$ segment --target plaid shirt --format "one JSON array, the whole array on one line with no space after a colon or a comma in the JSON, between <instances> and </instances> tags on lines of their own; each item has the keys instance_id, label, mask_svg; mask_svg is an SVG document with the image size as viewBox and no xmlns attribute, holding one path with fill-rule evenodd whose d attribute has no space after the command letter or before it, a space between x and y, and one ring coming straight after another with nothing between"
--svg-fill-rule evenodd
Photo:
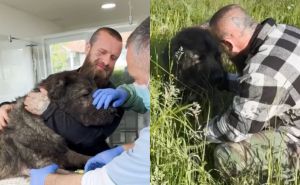
<instances>
[{"instance_id":1,"label":"plaid shirt","mask_svg":"<svg viewBox=\"0 0 300 185\"><path fill-rule=\"evenodd\" d=\"M240 90L238 94L234 97L232 106L222 116L212 119L205 130L208 141L217 143L225 141L229 141L238 142L247 138L275 122L281 122L280 129L287 131L290 136L297 142L300 137L300 30L294 27L282 24L277 25L273 19L268 19L261 23L261 27L256 30L250 42L250 49L245 62L246 65L239 80Z\"/></svg>"}]
</instances>

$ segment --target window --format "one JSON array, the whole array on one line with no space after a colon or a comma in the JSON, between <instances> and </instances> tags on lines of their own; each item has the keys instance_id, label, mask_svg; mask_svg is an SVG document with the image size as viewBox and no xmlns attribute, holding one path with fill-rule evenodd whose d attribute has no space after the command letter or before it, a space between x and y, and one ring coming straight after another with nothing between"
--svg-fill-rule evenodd
<instances>
[{"instance_id":1,"label":"window","mask_svg":"<svg viewBox=\"0 0 300 185\"><path fill-rule=\"evenodd\" d=\"M50 47L50 60L52 69L50 70L54 73L66 70L71 70L79 68L82 65L84 61L85 55L85 49L86 41L84 40L76 40L74 41L52 44L48 47Z\"/></svg>"},{"instance_id":2,"label":"window","mask_svg":"<svg viewBox=\"0 0 300 185\"><path fill-rule=\"evenodd\" d=\"M73 70L78 68L83 64L85 57L85 48L89 35L89 33L85 32L83 33L74 34L59 36L55 36L51 38L46 39L45 41L46 49L47 71L48 75L50 74L59 72L67 70Z\"/></svg>"}]
</instances>

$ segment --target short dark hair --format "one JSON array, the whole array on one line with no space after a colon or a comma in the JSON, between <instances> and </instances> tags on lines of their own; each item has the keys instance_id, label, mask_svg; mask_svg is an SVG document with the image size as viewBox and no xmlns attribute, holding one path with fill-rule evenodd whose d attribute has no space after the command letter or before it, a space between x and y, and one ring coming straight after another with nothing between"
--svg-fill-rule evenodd
<instances>
[{"instance_id":1,"label":"short dark hair","mask_svg":"<svg viewBox=\"0 0 300 185\"><path fill-rule=\"evenodd\" d=\"M127 40L126 47L127 47L132 44L134 44L137 54L140 50L141 49L150 49L150 17L147 17L131 34Z\"/></svg>"},{"instance_id":2,"label":"short dark hair","mask_svg":"<svg viewBox=\"0 0 300 185\"><path fill-rule=\"evenodd\" d=\"M122 42L122 38L119 32L114 29L107 27L102 27L98 29L92 34L92 35L89 41L89 42L91 45L97 41L97 38L101 31L102 32L106 32L108 33L117 40L121 42Z\"/></svg>"}]
</instances>

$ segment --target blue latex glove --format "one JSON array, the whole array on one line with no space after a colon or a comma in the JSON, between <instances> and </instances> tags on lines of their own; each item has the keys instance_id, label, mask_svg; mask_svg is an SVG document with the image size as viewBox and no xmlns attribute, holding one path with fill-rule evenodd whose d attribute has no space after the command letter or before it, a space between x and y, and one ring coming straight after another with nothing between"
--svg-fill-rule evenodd
<instances>
[{"instance_id":1,"label":"blue latex glove","mask_svg":"<svg viewBox=\"0 0 300 185\"><path fill-rule=\"evenodd\" d=\"M84 170L86 172L90 171L91 170L95 170L93 169L99 168L105 165L110 162L113 158L121 154L124 150L125 149L121 146L119 146L112 149L104 151L100 153L89 159L85 165Z\"/></svg>"},{"instance_id":2,"label":"blue latex glove","mask_svg":"<svg viewBox=\"0 0 300 185\"><path fill-rule=\"evenodd\" d=\"M122 105L126 100L128 96L128 95L127 91L121 88L114 89L110 88L106 88L108 89L99 89L94 92L93 95L94 100L93 101L93 105L98 109L102 108L107 109L111 103L112 102L113 102L112 106L114 107L118 107Z\"/></svg>"},{"instance_id":3,"label":"blue latex glove","mask_svg":"<svg viewBox=\"0 0 300 185\"><path fill-rule=\"evenodd\" d=\"M37 169L31 169L30 172L30 185L44 185L45 183L46 176L57 171L58 167L58 165L57 164L54 164L47 166L43 168Z\"/></svg>"}]
</instances>

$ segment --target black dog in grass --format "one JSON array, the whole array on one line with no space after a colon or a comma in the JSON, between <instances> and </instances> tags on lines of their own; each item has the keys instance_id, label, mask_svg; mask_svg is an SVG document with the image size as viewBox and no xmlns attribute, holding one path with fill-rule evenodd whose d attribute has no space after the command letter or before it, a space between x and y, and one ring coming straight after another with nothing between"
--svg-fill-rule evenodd
<instances>
[{"instance_id":1,"label":"black dog in grass","mask_svg":"<svg viewBox=\"0 0 300 185\"><path fill-rule=\"evenodd\" d=\"M24 109L24 96L17 99L13 109L9 114L10 119L8 125L3 132L0 133L0 179L25 175L28 175L28 169L35 168L39 168L53 163L57 163L63 168L74 168L82 167L89 157L71 151L67 146L63 138L58 135L44 124L43 119L30 113ZM82 76L77 71L68 71L51 75L45 80L38 85L43 87L47 90L50 101L56 103L58 107L63 109L87 126L95 124L103 125L111 122L117 114L117 110L112 108L108 110L96 110L92 104L92 92L97 88L94 81Z\"/></svg>"},{"instance_id":2,"label":"black dog in grass","mask_svg":"<svg viewBox=\"0 0 300 185\"><path fill-rule=\"evenodd\" d=\"M210 94L215 93L214 89L224 89L226 85L226 72L225 72L221 62L221 52L217 42L208 31L199 27L188 27L177 33L172 39L169 46L165 49L164 56L164 68L172 73L177 80L176 81L177 86L182 90L183 94L184 102L190 103L199 100L199 95L203 97L203 92Z\"/></svg>"}]
</instances>

